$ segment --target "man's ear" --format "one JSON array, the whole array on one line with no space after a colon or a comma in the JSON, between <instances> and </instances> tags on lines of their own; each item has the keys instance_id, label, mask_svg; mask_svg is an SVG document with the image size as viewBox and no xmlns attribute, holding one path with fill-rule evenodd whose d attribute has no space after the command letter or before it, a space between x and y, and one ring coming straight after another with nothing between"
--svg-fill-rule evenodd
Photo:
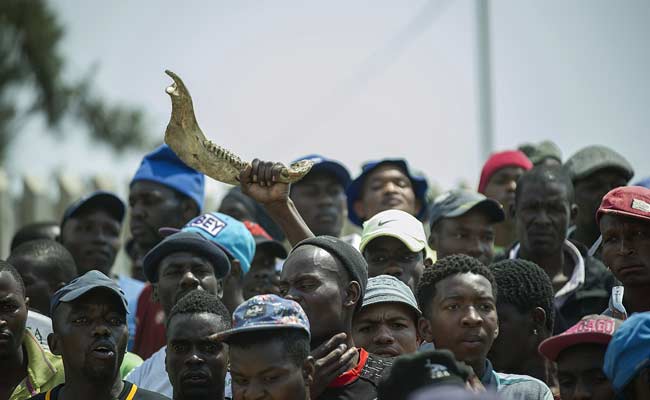
<instances>
[{"instance_id":1,"label":"man's ear","mask_svg":"<svg viewBox=\"0 0 650 400\"><path fill-rule=\"evenodd\" d=\"M156 283L152 283L152 289L151 298L153 302L159 303L159 299L158 284L156 281Z\"/></svg>"},{"instance_id":2,"label":"man's ear","mask_svg":"<svg viewBox=\"0 0 650 400\"><path fill-rule=\"evenodd\" d=\"M437 247L439 236L434 226L431 230L428 240L428 244L431 249L437 251L438 249L438 245Z\"/></svg>"},{"instance_id":3,"label":"man's ear","mask_svg":"<svg viewBox=\"0 0 650 400\"><path fill-rule=\"evenodd\" d=\"M47 338L48 345L51 353L57 355L62 356L62 350L60 347L60 341L57 334L55 333L50 333Z\"/></svg>"},{"instance_id":4,"label":"man's ear","mask_svg":"<svg viewBox=\"0 0 650 400\"><path fill-rule=\"evenodd\" d=\"M224 288L224 280L222 279L218 279L217 282L217 292L216 294L219 299L221 299L223 298Z\"/></svg>"},{"instance_id":5,"label":"man's ear","mask_svg":"<svg viewBox=\"0 0 650 400\"><path fill-rule=\"evenodd\" d=\"M231 269L229 273L224 280L228 282L234 281L235 282L241 282L243 279L243 275L240 261L236 259L231 259L230 261L231 265Z\"/></svg>"},{"instance_id":6,"label":"man's ear","mask_svg":"<svg viewBox=\"0 0 650 400\"><path fill-rule=\"evenodd\" d=\"M513 220L516 218L516 208L514 203L513 203L509 205L507 210L504 210L506 214L506 216Z\"/></svg>"},{"instance_id":7,"label":"man's ear","mask_svg":"<svg viewBox=\"0 0 650 400\"><path fill-rule=\"evenodd\" d=\"M417 216L420 212L422 208L422 203L420 199L416 198L415 201L414 217L415 216Z\"/></svg>"},{"instance_id":8,"label":"man's ear","mask_svg":"<svg viewBox=\"0 0 650 400\"><path fill-rule=\"evenodd\" d=\"M531 317L533 322L534 328L539 331L543 330L546 331L546 321L547 315L544 309L540 307L535 307L531 312ZM553 332L549 332L550 335Z\"/></svg>"},{"instance_id":9,"label":"man's ear","mask_svg":"<svg viewBox=\"0 0 650 400\"><path fill-rule=\"evenodd\" d=\"M355 281L351 281L348 285L346 291L346 297L344 301L344 306L349 307L356 307L356 304L361 300L360 295L361 291L359 283Z\"/></svg>"},{"instance_id":10,"label":"man's ear","mask_svg":"<svg viewBox=\"0 0 650 400\"><path fill-rule=\"evenodd\" d=\"M181 214L183 218L183 224L198 216L200 212L196 203L191 198L187 197L182 200L181 207Z\"/></svg>"},{"instance_id":11,"label":"man's ear","mask_svg":"<svg viewBox=\"0 0 650 400\"><path fill-rule=\"evenodd\" d=\"M362 200L358 200L353 203L353 207L354 211L362 222L366 219L366 211Z\"/></svg>"},{"instance_id":12,"label":"man's ear","mask_svg":"<svg viewBox=\"0 0 650 400\"><path fill-rule=\"evenodd\" d=\"M423 316L419 318L417 325L417 329L418 335L421 339L430 343L433 343L433 334L431 324L429 320Z\"/></svg>"},{"instance_id":13,"label":"man's ear","mask_svg":"<svg viewBox=\"0 0 650 400\"><path fill-rule=\"evenodd\" d=\"M308 356L306 360L304 362L302 367L302 371L304 380L308 386L312 385L314 381L315 369L315 360L312 356Z\"/></svg>"},{"instance_id":14,"label":"man's ear","mask_svg":"<svg viewBox=\"0 0 650 400\"><path fill-rule=\"evenodd\" d=\"M570 206L570 225L575 225L579 212L579 208L577 204L573 203Z\"/></svg>"},{"instance_id":15,"label":"man's ear","mask_svg":"<svg viewBox=\"0 0 650 400\"><path fill-rule=\"evenodd\" d=\"M29 309L29 305L30 299L29 297L25 297L25 300L24 301L26 309Z\"/></svg>"}]
</instances>

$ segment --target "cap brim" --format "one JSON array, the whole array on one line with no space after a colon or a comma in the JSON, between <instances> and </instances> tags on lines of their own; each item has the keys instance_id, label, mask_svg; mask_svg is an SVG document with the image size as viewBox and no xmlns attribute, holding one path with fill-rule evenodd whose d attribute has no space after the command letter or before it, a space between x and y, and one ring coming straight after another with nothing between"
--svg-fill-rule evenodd
<instances>
[{"instance_id":1,"label":"cap brim","mask_svg":"<svg viewBox=\"0 0 650 400\"><path fill-rule=\"evenodd\" d=\"M596 216L596 220L599 225L601 219L603 215L611 215L622 216L646 221L650 221L650 216L645 216L638 214L626 211L619 210L613 209L598 209Z\"/></svg>"},{"instance_id":2,"label":"cap brim","mask_svg":"<svg viewBox=\"0 0 650 400\"><path fill-rule=\"evenodd\" d=\"M274 240L270 240L259 236L254 236L256 244L256 249L260 249L263 248L268 250L271 254L278 258L282 259L286 259L288 255L287 251L283 245L279 242Z\"/></svg>"},{"instance_id":3,"label":"cap brim","mask_svg":"<svg viewBox=\"0 0 650 400\"><path fill-rule=\"evenodd\" d=\"M100 289L107 290L120 299L122 305L123 305L125 313L129 314L128 304L126 300L123 295L113 288L102 284L91 284L86 286L75 289L69 292L62 296L58 299L57 306L62 302L66 303L71 302L93 290Z\"/></svg>"},{"instance_id":4,"label":"cap brim","mask_svg":"<svg viewBox=\"0 0 650 400\"><path fill-rule=\"evenodd\" d=\"M379 237L392 237L399 240L412 252L416 253L422 251L426 248L426 241L422 242L417 239L407 235L402 236L396 233L393 229L388 228L386 229L380 229L373 232L365 236L362 236L361 241L359 247L359 251L363 253L366 246L373 240Z\"/></svg>"},{"instance_id":5,"label":"cap brim","mask_svg":"<svg viewBox=\"0 0 650 400\"><path fill-rule=\"evenodd\" d=\"M388 295L384 296L376 296L370 299L364 299L362 309L368 306L385 303L395 303L402 304L408 307L416 313L417 317L422 316L422 312L417 308L416 308L411 304L406 301L399 299L392 295Z\"/></svg>"},{"instance_id":6,"label":"cap brim","mask_svg":"<svg viewBox=\"0 0 650 400\"><path fill-rule=\"evenodd\" d=\"M543 341L539 346L539 352L548 359L555 362L559 354L564 350L575 345L582 344L601 344L605 346L608 345L612 338L612 335L598 332L586 332L582 333L578 333L554 336Z\"/></svg>"},{"instance_id":7,"label":"cap brim","mask_svg":"<svg viewBox=\"0 0 650 400\"><path fill-rule=\"evenodd\" d=\"M105 192L101 191L91 195L90 196L74 206L74 209L68 211L62 221L62 225L69 219L87 210L100 209L107 211L111 217L112 217L121 224L124 218L126 211L126 207L123 201L113 194L109 192Z\"/></svg>"},{"instance_id":8,"label":"cap brim","mask_svg":"<svg viewBox=\"0 0 650 400\"><path fill-rule=\"evenodd\" d=\"M336 162L330 161L323 161L312 166L310 173L320 171L330 173L336 177L337 181L342 185L344 190L349 186L351 182L351 178L349 173L345 167L340 164Z\"/></svg>"},{"instance_id":9,"label":"cap brim","mask_svg":"<svg viewBox=\"0 0 650 400\"><path fill-rule=\"evenodd\" d=\"M215 336L215 340L226 342L235 335L242 333L258 331L270 330L287 329L299 329L307 333L309 339L311 339L310 333L304 326L297 324L259 324L261 325L248 326L239 328L235 328L228 330L222 332Z\"/></svg>"}]
</instances>

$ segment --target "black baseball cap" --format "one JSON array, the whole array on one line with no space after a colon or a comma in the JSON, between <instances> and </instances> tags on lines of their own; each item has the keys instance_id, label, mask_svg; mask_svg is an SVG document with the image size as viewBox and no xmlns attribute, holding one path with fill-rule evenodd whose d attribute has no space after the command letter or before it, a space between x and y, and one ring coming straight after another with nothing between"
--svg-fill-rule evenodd
<instances>
[{"instance_id":1,"label":"black baseball cap","mask_svg":"<svg viewBox=\"0 0 650 400\"><path fill-rule=\"evenodd\" d=\"M122 223L126 211L126 207L123 201L113 193L105 191L96 191L79 199L67 207L62 218L61 227L62 227L68 219L72 218L81 213L88 210L99 209L105 210L113 219L120 223Z\"/></svg>"},{"instance_id":2,"label":"black baseball cap","mask_svg":"<svg viewBox=\"0 0 650 400\"><path fill-rule=\"evenodd\" d=\"M125 314L128 313L128 304L124 292L118 284L100 271L96 270L91 270L69 282L69 283L53 294L50 303L50 315L54 315L56 308L62 303L72 302L92 290L99 289L107 290L116 296L120 298Z\"/></svg>"},{"instance_id":3,"label":"black baseball cap","mask_svg":"<svg viewBox=\"0 0 650 400\"><path fill-rule=\"evenodd\" d=\"M470 211L475 209L479 209L489 216L490 220L495 223L502 222L505 218L505 214L502 206L496 201L476 192L458 189L449 191L437 197L432 204L430 211L430 226L432 227L443 218L452 218L461 216Z\"/></svg>"}]
</instances>

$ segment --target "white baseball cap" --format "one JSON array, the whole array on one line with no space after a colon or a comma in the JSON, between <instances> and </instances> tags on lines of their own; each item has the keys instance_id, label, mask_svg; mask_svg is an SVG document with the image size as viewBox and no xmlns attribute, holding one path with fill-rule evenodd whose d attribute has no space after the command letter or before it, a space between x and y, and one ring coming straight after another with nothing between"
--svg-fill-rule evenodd
<instances>
[{"instance_id":1,"label":"white baseball cap","mask_svg":"<svg viewBox=\"0 0 650 400\"><path fill-rule=\"evenodd\" d=\"M412 215L406 212L399 210L387 210L377 214L363 223L363 229L359 249L362 253L365 248L373 239L384 236L393 237L401 241L411 252L419 252L425 250L427 242L425 232L422 223Z\"/></svg>"}]
</instances>

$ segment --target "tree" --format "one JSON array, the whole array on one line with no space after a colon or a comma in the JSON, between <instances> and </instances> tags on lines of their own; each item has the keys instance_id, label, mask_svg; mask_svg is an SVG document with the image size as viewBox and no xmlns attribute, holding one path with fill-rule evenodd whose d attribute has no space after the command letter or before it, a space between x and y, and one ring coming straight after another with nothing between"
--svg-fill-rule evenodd
<instances>
[{"instance_id":1,"label":"tree","mask_svg":"<svg viewBox=\"0 0 650 400\"><path fill-rule=\"evenodd\" d=\"M0 5L0 162L4 159L12 141L17 135L23 122L36 115L43 115L53 134L62 135L62 131L57 128L64 117L69 116L83 125L92 138L109 145L117 151L130 147L146 147L151 144L145 133L143 111L116 104L109 104L96 94L90 76L77 82L65 82L62 76L65 64L58 47L65 31L45 0L1 0ZM20 107L17 95L26 91L33 95L29 105Z\"/></svg>"}]
</instances>

